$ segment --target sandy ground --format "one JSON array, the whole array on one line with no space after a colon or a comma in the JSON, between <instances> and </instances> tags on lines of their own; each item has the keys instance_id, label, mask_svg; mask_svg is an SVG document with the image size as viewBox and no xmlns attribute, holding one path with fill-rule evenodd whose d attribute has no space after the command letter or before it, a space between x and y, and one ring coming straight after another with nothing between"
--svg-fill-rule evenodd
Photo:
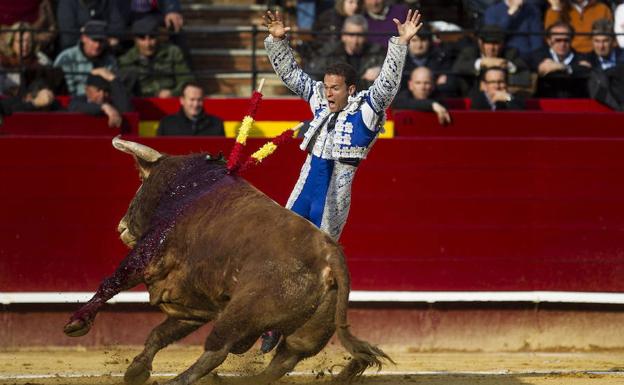
<instances>
[{"instance_id":1,"label":"sandy ground","mask_svg":"<svg viewBox=\"0 0 624 385\"><path fill-rule=\"evenodd\" d=\"M595 384L600 385L624 384L624 372L620 369L624 364L624 351L607 352L521 353L483 353L445 352L424 353L405 348L383 346L398 364L385 366L382 373L368 372L358 383L369 385L412 384L443 385L518 385L526 384L565 385ZM0 385L94 385L123 384L122 374L131 360L139 351L138 347L115 347L101 349L67 348L37 348L0 351ZM279 381L279 384L332 384L330 370L337 371L344 362L345 353L333 345L315 357L300 363L293 374ZM194 362L201 352L199 347L172 346L161 352L155 360L153 374L147 384L162 384ZM204 384L242 382L234 380L235 376L257 372L267 364L271 356L258 354L255 350L242 356L231 356L218 370L222 381L207 378L199 383Z\"/></svg>"}]
</instances>

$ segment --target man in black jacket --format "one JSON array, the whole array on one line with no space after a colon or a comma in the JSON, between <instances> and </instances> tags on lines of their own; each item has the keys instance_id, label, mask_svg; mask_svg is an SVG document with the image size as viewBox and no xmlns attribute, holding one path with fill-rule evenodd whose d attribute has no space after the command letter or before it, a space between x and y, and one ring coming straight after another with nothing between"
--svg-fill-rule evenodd
<instances>
[{"instance_id":1,"label":"man in black jacket","mask_svg":"<svg viewBox=\"0 0 624 385\"><path fill-rule=\"evenodd\" d=\"M536 97L571 98L582 98L587 97L587 79L590 69L590 64L585 61L582 56L572 49L571 42L574 35L574 30L568 23L558 22L548 27L546 34L547 47L534 53L532 61L533 68L538 74L538 87Z\"/></svg>"},{"instance_id":2,"label":"man in black jacket","mask_svg":"<svg viewBox=\"0 0 624 385\"><path fill-rule=\"evenodd\" d=\"M471 97L471 110L487 110L491 111L508 110L522 110L526 107L524 99L513 95L509 92L507 87L508 83L508 76L506 68L494 67L487 67L482 70L480 77L480 92Z\"/></svg>"},{"instance_id":3,"label":"man in black jacket","mask_svg":"<svg viewBox=\"0 0 624 385\"><path fill-rule=\"evenodd\" d=\"M393 109L402 109L436 113L439 123L443 125L450 123L451 119L449 112L444 106L433 98L435 91L434 76L431 70L427 67L422 66L414 69L411 74L408 83L408 89L400 92L396 97L393 104Z\"/></svg>"},{"instance_id":4,"label":"man in black jacket","mask_svg":"<svg viewBox=\"0 0 624 385\"><path fill-rule=\"evenodd\" d=\"M164 117L161 121L158 130L158 136L186 136L191 135L200 136L225 136L224 130L223 121L217 117L205 113L203 104L204 100L204 92L202 88L199 84L192 82L188 82L183 85L181 92L180 101L181 107L178 113Z\"/></svg>"}]
</instances>

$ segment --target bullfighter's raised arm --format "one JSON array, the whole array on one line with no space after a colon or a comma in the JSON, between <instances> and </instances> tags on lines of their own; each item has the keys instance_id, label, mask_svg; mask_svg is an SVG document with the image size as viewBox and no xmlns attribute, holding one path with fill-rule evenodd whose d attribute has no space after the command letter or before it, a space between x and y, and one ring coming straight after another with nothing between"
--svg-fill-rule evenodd
<instances>
[{"instance_id":1,"label":"bullfighter's raised arm","mask_svg":"<svg viewBox=\"0 0 624 385\"><path fill-rule=\"evenodd\" d=\"M277 10L274 15L271 11L267 11L264 17L264 23L270 34L265 40L264 44L273 67L275 71L289 89L307 101L309 101L313 94L315 83L322 83L315 81L301 69L297 62L285 36L291 27L285 27L283 21L281 14Z\"/></svg>"}]
</instances>

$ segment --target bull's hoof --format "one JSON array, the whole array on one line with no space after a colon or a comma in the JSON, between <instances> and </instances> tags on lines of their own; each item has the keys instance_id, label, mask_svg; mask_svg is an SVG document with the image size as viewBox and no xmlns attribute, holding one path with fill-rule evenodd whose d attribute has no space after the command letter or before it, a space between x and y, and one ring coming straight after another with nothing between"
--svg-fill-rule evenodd
<instances>
[{"instance_id":1,"label":"bull's hoof","mask_svg":"<svg viewBox=\"0 0 624 385\"><path fill-rule=\"evenodd\" d=\"M149 379L150 375L150 369L144 362L140 361L133 361L126 371L124 375L124 382L129 385L141 385Z\"/></svg>"},{"instance_id":2,"label":"bull's hoof","mask_svg":"<svg viewBox=\"0 0 624 385\"><path fill-rule=\"evenodd\" d=\"M71 321L65 325L64 329L64 333L68 336L73 337L78 337L83 336L88 333L91 327L91 323L80 319L78 319Z\"/></svg>"}]
</instances>

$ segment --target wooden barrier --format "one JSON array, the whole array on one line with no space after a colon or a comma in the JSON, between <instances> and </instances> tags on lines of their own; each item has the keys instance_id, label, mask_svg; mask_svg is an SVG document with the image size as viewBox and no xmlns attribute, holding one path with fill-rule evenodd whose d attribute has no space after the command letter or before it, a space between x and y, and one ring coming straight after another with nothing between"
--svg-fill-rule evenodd
<instances>
[{"instance_id":1,"label":"wooden barrier","mask_svg":"<svg viewBox=\"0 0 624 385\"><path fill-rule=\"evenodd\" d=\"M624 225L624 137L487 137L485 136L398 138L377 143L369 158L361 166L355 182L351 214L341 241L349 262L354 290L477 291L534 290L617 292L624 290L624 241L620 233ZM66 138L9 136L0 138L0 216L0 292L22 291L92 291L128 252L117 238L116 227L139 183L132 158L111 148L110 138ZM283 205L297 177L304 154L291 142L244 177ZM233 141L219 138L133 138L166 153L183 154L194 151L229 152ZM248 150L256 149L264 140L249 140Z\"/></svg>"}]
</instances>

